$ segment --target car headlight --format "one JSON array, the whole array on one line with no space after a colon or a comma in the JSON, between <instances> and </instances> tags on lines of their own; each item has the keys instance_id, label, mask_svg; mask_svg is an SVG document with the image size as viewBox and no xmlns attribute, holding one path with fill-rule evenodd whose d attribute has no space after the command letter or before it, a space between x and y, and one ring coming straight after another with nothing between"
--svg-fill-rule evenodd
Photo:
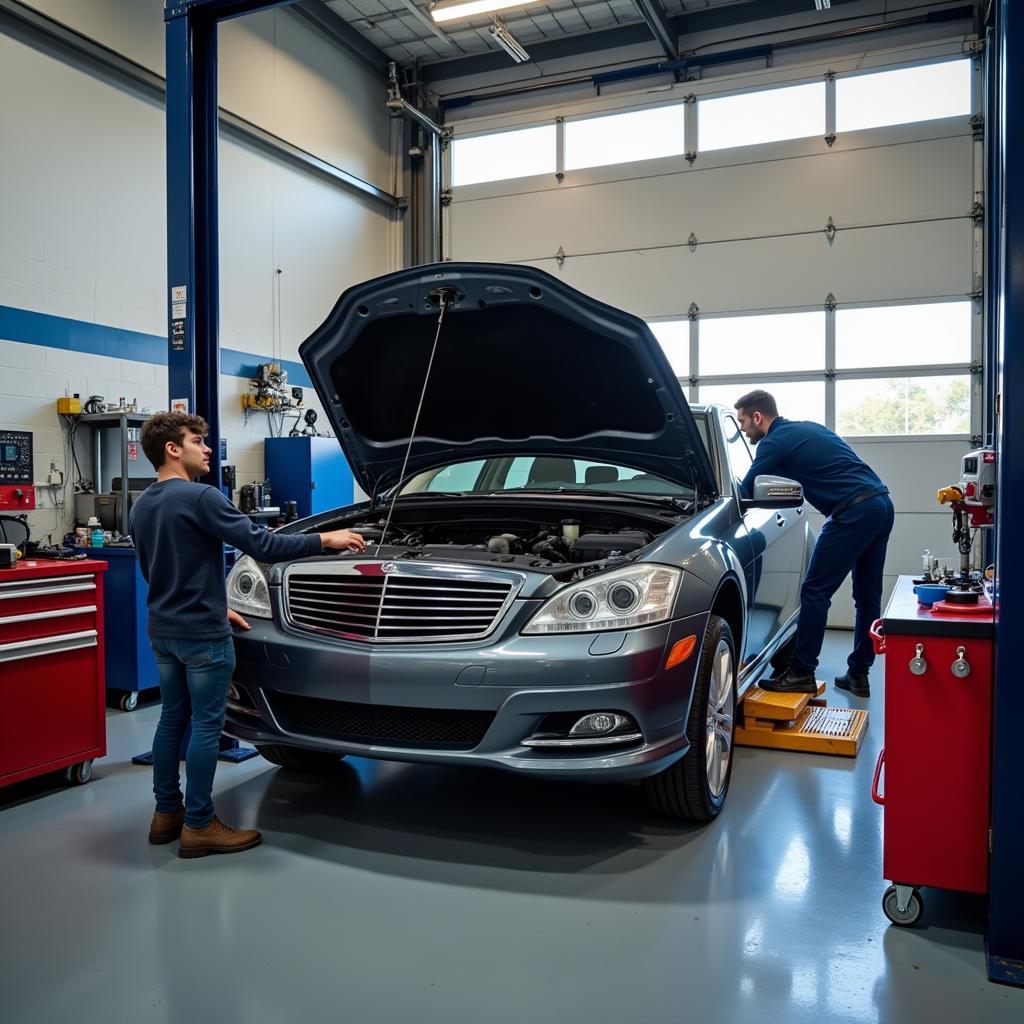
<instances>
[{"instance_id":1,"label":"car headlight","mask_svg":"<svg viewBox=\"0 0 1024 1024\"><path fill-rule=\"evenodd\" d=\"M259 564L249 556L243 556L235 564L229 574L227 581L227 600L230 608L243 615L267 618L272 617L268 586L265 575Z\"/></svg>"},{"instance_id":2,"label":"car headlight","mask_svg":"<svg viewBox=\"0 0 1024 1024\"><path fill-rule=\"evenodd\" d=\"M675 595L682 577L682 570L662 565L644 565L621 569L568 586L546 602L523 630L523 634L570 633L632 628L662 621L670 617Z\"/></svg>"}]
</instances>

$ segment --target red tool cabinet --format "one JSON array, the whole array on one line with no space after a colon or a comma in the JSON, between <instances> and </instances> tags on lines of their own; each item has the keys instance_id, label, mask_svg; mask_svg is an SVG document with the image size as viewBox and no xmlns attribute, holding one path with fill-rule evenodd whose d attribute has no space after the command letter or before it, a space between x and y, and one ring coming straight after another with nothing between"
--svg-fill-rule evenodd
<instances>
[{"instance_id":1,"label":"red tool cabinet","mask_svg":"<svg viewBox=\"0 0 1024 1024\"><path fill-rule=\"evenodd\" d=\"M894 924L914 925L924 911L919 886L931 886L983 894L987 889L990 782L990 743L994 626L990 615L941 615L917 604L912 577L900 577L882 620L875 624L876 651L885 654L885 742L876 767L872 796L884 807L883 876L894 883L883 895L883 910ZM879 792L884 769L884 795Z\"/></svg>"},{"instance_id":2,"label":"red tool cabinet","mask_svg":"<svg viewBox=\"0 0 1024 1024\"><path fill-rule=\"evenodd\" d=\"M0 570L0 786L64 768L70 781L82 783L90 779L92 759L106 754L103 652L103 578L106 562L27 560L8 570Z\"/></svg>"}]
</instances>

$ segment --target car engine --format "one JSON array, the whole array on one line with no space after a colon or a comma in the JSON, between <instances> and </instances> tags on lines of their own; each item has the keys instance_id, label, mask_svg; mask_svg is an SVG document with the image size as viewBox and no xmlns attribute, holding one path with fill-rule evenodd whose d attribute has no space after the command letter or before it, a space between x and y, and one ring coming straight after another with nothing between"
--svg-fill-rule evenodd
<instances>
[{"instance_id":1,"label":"car engine","mask_svg":"<svg viewBox=\"0 0 1024 1024\"><path fill-rule=\"evenodd\" d=\"M393 523L384 538L384 519L378 521L353 523L348 527L363 536L370 551L379 557L391 559L413 559L452 562L480 562L538 569L568 568L586 563L628 560L638 551L654 540L654 533L635 526L603 530L589 527L582 533L583 525L575 520L564 520L558 524L541 524L529 530L513 529L498 533L485 526L439 523L422 525L411 528Z\"/></svg>"}]
</instances>

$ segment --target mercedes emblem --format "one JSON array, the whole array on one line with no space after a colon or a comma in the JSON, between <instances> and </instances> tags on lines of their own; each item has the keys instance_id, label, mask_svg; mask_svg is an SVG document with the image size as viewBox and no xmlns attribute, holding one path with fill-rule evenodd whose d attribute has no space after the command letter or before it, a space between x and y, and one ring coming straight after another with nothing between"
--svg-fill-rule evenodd
<instances>
[{"instance_id":1,"label":"mercedes emblem","mask_svg":"<svg viewBox=\"0 0 1024 1024\"><path fill-rule=\"evenodd\" d=\"M397 564L393 560L382 563L381 570L384 574L392 574L396 572L398 568Z\"/></svg>"}]
</instances>

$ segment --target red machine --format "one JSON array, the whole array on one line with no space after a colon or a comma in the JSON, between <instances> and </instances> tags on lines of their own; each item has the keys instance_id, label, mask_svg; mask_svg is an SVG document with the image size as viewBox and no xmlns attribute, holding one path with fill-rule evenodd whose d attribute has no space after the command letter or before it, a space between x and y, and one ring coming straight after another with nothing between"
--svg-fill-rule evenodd
<instances>
[{"instance_id":1,"label":"red machine","mask_svg":"<svg viewBox=\"0 0 1024 1024\"><path fill-rule=\"evenodd\" d=\"M35 509L35 490L33 484L33 458L32 454L33 436L30 432L7 430L0 430L0 512L17 513L29 511Z\"/></svg>"},{"instance_id":2,"label":"red machine","mask_svg":"<svg viewBox=\"0 0 1024 1024\"><path fill-rule=\"evenodd\" d=\"M106 754L103 640L103 575L108 565L96 560L64 561L20 561L15 568L0 571L0 786L64 768L69 782L81 784L92 778L92 760Z\"/></svg>"},{"instance_id":3,"label":"red machine","mask_svg":"<svg viewBox=\"0 0 1024 1024\"><path fill-rule=\"evenodd\" d=\"M895 925L914 925L924 911L919 886L932 886L976 893L986 893L989 840L990 747L994 628L988 597L981 595L980 602L989 608L986 616L974 605L961 614L937 613L917 603L911 577L900 577L883 618L872 627L876 652L885 654L885 744L874 773L873 798L884 807L883 875L894 883L883 895L883 911ZM884 796L879 792L884 765Z\"/></svg>"}]
</instances>

